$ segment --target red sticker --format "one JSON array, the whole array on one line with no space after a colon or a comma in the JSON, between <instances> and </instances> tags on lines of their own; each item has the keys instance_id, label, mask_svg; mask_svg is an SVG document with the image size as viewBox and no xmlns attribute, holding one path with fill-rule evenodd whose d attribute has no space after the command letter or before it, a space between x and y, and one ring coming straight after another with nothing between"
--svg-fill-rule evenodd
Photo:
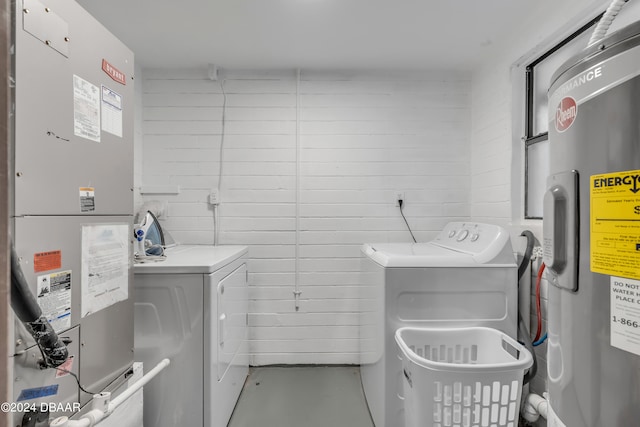
<instances>
[{"instance_id":1,"label":"red sticker","mask_svg":"<svg viewBox=\"0 0 640 427\"><path fill-rule=\"evenodd\" d=\"M125 73L123 73L107 61L108 60L102 59L102 70L106 73L115 81L124 85L126 85Z\"/></svg>"},{"instance_id":2,"label":"red sticker","mask_svg":"<svg viewBox=\"0 0 640 427\"><path fill-rule=\"evenodd\" d=\"M563 132L567 130L573 123L577 115L577 104L575 100L571 97L564 97L560 102L556 110L556 114L555 127L558 132Z\"/></svg>"},{"instance_id":3,"label":"red sticker","mask_svg":"<svg viewBox=\"0 0 640 427\"><path fill-rule=\"evenodd\" d=\"M54 377L59 378L69 375L73 368L74 357L72 354L64 363L57 367L56 373Z\"/></svg>"},{"instance_id":4,"label":"red sticker","mask_svg":"<svg viewBox=\"0 0 640 427\"><path fill-rule=\"evenodd\" d=\"M61 250L52 251L39 253L34 254L34 272L36 273L53 270L60 269L62 265L61 262Z\"/></svg>"}]
</instances>

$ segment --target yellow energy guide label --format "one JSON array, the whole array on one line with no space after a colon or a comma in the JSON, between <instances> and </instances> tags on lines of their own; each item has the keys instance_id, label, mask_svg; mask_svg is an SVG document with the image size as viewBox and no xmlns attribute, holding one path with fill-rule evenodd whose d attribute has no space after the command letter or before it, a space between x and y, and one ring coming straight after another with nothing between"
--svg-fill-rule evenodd
<instances>
[{"instance_id":1,"label":"yellow energy guide label","mask_svg":"<svg viewBox=\"0 0 640 427\"><path fill-rule=\"evenodd\" d=\"M634 170L590 176L590 207L591 211L590 232L590 267L593 272L635 279L640 279L640 170Z\"/></svg>"}]
</instances>

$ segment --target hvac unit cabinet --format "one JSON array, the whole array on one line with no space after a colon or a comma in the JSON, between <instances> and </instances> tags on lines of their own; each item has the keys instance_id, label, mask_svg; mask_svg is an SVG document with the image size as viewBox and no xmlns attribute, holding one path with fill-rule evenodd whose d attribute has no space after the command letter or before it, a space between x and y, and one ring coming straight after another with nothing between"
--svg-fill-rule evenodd
<instances>
[{"instance_id":1,"label":"hvac unit cabinet","mask_svg":"<svg viewBox=\"0 0 640 427\"><path fill-rule=\"evenodd\" d=\"M73 359L68 368L79 376L80 383L91 392L116 389L122 383L133 362L132 216L133 212L133 84L134 58L133 53L74 1L52 0L16 0L13 19L15 37L14 64L14 112L12 236L24 275L42 310L60 336L67 338ZM83 407L92 396L80 391L74 379L52 369L39 370L34 360L39 358L37 346L22 324L17 320L14 335L16 353L9 355L15 368L14 400L24 399L25 403L79 402ZM22 414L14 414L14 426L22 423ZM53 416L73 414L60 412Z\"/></svg>"}]
</instances>

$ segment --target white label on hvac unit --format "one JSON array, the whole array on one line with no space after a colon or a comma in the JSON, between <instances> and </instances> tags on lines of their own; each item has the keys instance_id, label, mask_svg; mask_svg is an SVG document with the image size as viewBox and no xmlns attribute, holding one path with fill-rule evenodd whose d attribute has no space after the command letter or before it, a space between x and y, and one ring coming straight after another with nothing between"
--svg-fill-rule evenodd
<instances>
[{"instance_id":1,"label":"white label on hvac unit","mask_svg":"<svg viewBox=\"0 0 640 427\"><path fill-rule=\"evenodd\" d=\"M96 142L100 142L100 89L96 86L74 74L73 79L74 103L74 135L88 139Z\"/></svg>"},{"instance_id":2,"label":"white label on hvac unit","mask_svg":"<svg viewBox=\"0 0 640 427\"><path fill-rule=\"evenodd\" d=\"M80 187L79 190L80 204L81 212L91 212L95 211L95 189L92 187Z\"/></svg>"},{"instance_id":3,"label":"white label on hvac unit","mask_svg":"<svg viewBox=\"0 0 640 427\"><path fill-rule=\"evenodd\" d=\"M611 325L611 345L621 349L635 354L640 356L640 281L631 279L611 276L611 293L610 297Z\"/></svg>"},{"instance_id":4,"label":"white label on hvac unit","mask_svg":"<svg viewBox=\"0 0 640 427\"><path fill-rule=\"evenodd\" d=\"M71 325L71 270L44 275L37 276L37 302L41 309L43 314L56 332L69 328Z\"/></svg>"},{"instance_id":5,"label":"white label on hvac unit","mask_svg":"<svg viewBox=\"0 0 640 427\"><path fill-rule=\"evenodd\" d=\"M101 224L99 225L86 225L82 227L82 256L81 311L82 317L92 314L128 298L129 258L129 224Z\"/></svg>"},{"instance_id":6,"label":"white label on hvac unit","mask_svg":"<svg viewBox=\"0 0 640 427\"><path fill-rule=\"evenodd\" d=\"M123 121L122 104L122 96L116 92L103 85L102 88L102 130L122 138Z\"/></svg>"}]
</instances>

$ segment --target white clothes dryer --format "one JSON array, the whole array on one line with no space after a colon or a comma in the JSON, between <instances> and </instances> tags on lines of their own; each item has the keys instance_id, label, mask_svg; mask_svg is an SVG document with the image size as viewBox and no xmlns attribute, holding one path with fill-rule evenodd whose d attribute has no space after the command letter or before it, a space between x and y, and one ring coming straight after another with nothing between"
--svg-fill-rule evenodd
<instances>
[{"instance_id":1,"label":"white clothes dryer","mask_svg":"<svg viewBox=\"0 0 640 427\"><path fill-rule=\"evenodd\" d=\"M403 326L445 327L486 326L500 330L515 338L517 334L518 302L517 267L508 232L499 226L468 222L450 222L432 241L425 243L397 243L365 244L362 248L362 301L360 333L360 356L362 385L376 427L404 427L404 418L401 364L401 356L394 340L394 331Z\"/></svg>"},{"instance_id":2,"label":"white clothes dryer","mask_svg":"<svg viewBox=\"0 0 640 427\"><path fill-rule=\"evenodd\" d=\"M248 374L248 351L247 346L248 314L247 246L179 245L165 250L166 261L134 265L135 301L135 360L143 361L145 367L152 367L164 357L171 359L171 364L151 382L144 387L144 427L192 426L197 427L226 427Z\"/></svg>"}]
</instances>

